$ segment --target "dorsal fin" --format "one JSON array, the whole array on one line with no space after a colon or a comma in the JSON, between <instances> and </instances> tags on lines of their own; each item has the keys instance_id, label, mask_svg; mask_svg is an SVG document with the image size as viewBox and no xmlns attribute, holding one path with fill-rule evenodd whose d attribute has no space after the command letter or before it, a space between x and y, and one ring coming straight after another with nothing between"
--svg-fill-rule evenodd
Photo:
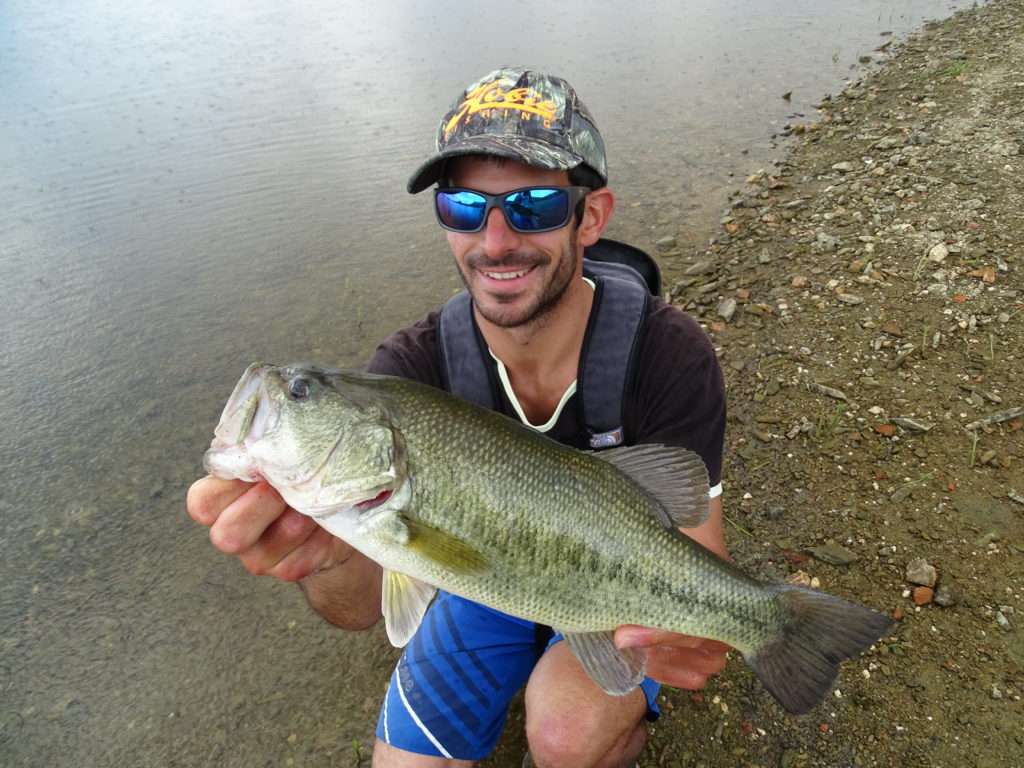
<instances>
[{"instance_id":1,"label":"dorsal fin","mask_svg":"<svg viewBox=\"0 0 1024 768\"><path fill-rule=\"evenodd\" d=\"M662 522L685 528L697 527L707 519L709 512L709 481L706 467L699 454L684 448L659 444L643 444L615 448L591 454L612 464L642 487L660 504L667 516Z\"/></svg>"}]
</instances>

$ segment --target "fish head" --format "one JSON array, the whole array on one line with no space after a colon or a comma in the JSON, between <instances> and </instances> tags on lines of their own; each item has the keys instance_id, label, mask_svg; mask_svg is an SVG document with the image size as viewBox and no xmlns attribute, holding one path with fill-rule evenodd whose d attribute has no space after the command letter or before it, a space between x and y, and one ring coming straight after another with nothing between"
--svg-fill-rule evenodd
<instances>
[{"instance_id":1,"label":"fish head","mask_svg":"<svg viewBox=\"0 0 1024 768\"><path fill-rule=\"evenodd\" d=\"M354 383L347 387L343 371L330 371L309 365L275 366L255 363L246 370L226 404L209 450L204 455L204 465L213 475L250 480L266 479L295 510L316 517L367 503L390 494L405 480L404 453L399 433L392 427L384 407L369 393Z\"/></svg>"}]
</instances>

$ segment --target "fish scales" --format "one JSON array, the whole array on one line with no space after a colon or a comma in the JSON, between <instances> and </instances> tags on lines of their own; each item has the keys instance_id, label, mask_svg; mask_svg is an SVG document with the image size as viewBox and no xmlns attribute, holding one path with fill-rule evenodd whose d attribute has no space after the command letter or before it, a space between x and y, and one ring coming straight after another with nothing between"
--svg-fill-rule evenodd
<instances>
[{"instance_id":1,"label":"fish scales","mask_svg":"<svg viewBox=\"0 0 1024 768\"><path fill-rule=\"evenodd\" d=\"M440 398L446 407L423 407L423 397L407 398L399 387L393 407L409 447L409 475L414 478L412 506L427 523L443 525L454 535L472 543L496 566L486 582L470 577L447 576L448 589L517 615L567 630L594 631L631 623L696 634L714 632L735 646L751 647L778 623L769 599L759 598L760 585L738 572L706 579L704 565L722 563L674 531L665 531L651 511L651 500L637 485L599 459L559 445L496 414L485 419L459 420L461 433L451 436L452 413L449 398ZM489 480L469 489L451 478L478 475ZM692 607L685 616L679 613L680 598ZM531 599L523 606L524 591Z\"/></svg>"}]
</instances>

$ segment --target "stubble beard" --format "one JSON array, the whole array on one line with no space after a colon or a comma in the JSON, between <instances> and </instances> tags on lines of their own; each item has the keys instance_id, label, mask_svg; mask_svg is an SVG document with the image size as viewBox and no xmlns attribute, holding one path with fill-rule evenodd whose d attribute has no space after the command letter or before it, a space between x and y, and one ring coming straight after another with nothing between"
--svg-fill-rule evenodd
<instances>
[{"instance_id":1,"label":"stubble beard","mask_svg":"<svg viewBox=\"0 0 1024 768\"><path fill-rule=\"evenodd\" d=\"M521 297L512 297L508 302L488 295L489 303L480 301L462 269L458 269L459 275L473 299L475 308L485 320L501 328L526 328L543 326L555 308L559 305L566 293L576 272L577 261L576 234L575 229L570 236L568 245L564 246L556 269L538 295L520 310L512 306ZM534 266L539 269L550 264L551 258L540 261L533 255L516 251L498 263L487 262L481 257L471 254L467 259L467 266L477 272L481 269L514 266Z\"/></svg>"}]
</instances>

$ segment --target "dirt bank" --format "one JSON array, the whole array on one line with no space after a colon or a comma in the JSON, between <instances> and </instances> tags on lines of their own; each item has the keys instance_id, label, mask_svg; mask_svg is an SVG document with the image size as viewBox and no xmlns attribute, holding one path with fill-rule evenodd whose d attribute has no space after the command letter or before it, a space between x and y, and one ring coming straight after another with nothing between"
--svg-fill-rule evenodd
<instances>
[{"instance_id":1,"label":"dirt bank","mask_svg":"<svg viewBox=\"0 0 1024 768\"><path fill-rule=\"evenodd\" d=\"M898 627L876 650L845 666L835 695L805 718L786 717L738 659L701 695L669 691L641 766L1024 766L1024 759L1024 338L1024 2L1014 0L964 12L886 50L890 61L823 104L815 121L792 126L793 142L784 160L753 174L734 199L711 246L696 253L663 253L674 300L707 323L726 371L730 407L726 483L730 546L744 568L779 579L815 580L826 590L864 601L899 618ZM518 765L520 713L516 713L504 744L489 765Z\"/></svg>"}]
</instances>

